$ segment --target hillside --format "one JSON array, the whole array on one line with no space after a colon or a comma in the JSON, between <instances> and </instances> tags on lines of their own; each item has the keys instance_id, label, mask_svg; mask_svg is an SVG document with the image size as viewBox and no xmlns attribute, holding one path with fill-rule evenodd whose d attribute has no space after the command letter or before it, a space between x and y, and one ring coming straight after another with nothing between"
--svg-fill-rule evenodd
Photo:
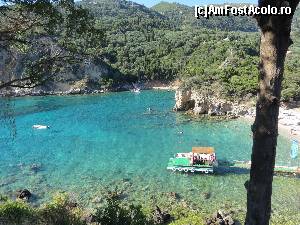
<instances>
[{"instance_id":1,"label":"hillside","mask_svg":"<svg viewBox=\"0 0 300 225\"><path fill-rule=\"evenodd\" d=\"M92 15L99 19L99 22L102 26L111 31L114 30L119 30L122 32L136 30L148 29L155 28L168 28L170 25L169 19L161 14L142 5L130 1L120 0L85 0L78 3L91 11Z\"/></svg>"},{"instance_id":2,"label":"hillside","mask_svg":"<svg viewBox=\"0 0 300 225\"><path fill-rule=\"evenodd\" d=\"M71 72L72 75L63 74L59 80L70 82L84 80L85 83L90 83L98 87L104 86L119 87L126 83L152 81L152 80L169 81L176 79L182 80L186 88L194 87L199 88L211 88L222 93L228 98L241 98L255 96L257 88L259 53L259 34L254 19L246 17L213 17L209 20L205 19L196 20L192 7L174 3L160 3L150 9L140 4L123 0L85 0L77 3L90 10L99 26L105 31L106 40L95 63L87 64L83 63L74 67ZM285 74L286 78L283 83L283 100L300 99L300 80L297 76L300 72L300 29L299 25L300 13L298 9L293 26L293 33L294 45L292 45L288 54Z\"/></svg>"},{"instance_id":3,"label":"hillside","mask_svg":"<svg viewBox=\"0 0 300 225\"><path fill-rule=\"evenodd\" d=\"M227 31L236 31L253 32L257 31L257 27L256 23L254 19L250 17L235 17L231 16L227 17L212 17L209 19L203 18L199 19L195 18L194 14L194 7L190 7L185 5L175 3L162 2L150 8L169 18L174 23L179 27L183 27L190 26L194 28L200 28L217 29Z\"/></svg>"},{"instance_id":4,"label":"hillside","mask_svg":"<svg viewBox=\"0 0 300 225\"><path fill-rule=\"evenodd\" d=\"M230 98L240 98L249 94L256 95L259 57L259 32L242 32L257 30L256 23L252 18L244 17L214 17L208 20L204 19L197 20L194 16L192 7L179 4L162 2L149 9L141 5L130 2L118 0L111 1L107 0L97 0L95 1L85 1L81 3L92 11L99 22L107 31L107 45L104 51L107 62L114 68L120 71L123 78L132 81L165 80L182 79L187 87L194 86L200 89L203 84L212 86ZM295 42L292 48L293 53L289 55L286 72L288 78L284 83L284 99L300 97L300 84L295 73L300 66L297 62L299 43ZM119 84L120 77L112 77L113 84Z\"/></svg>"},{"instance_id":5,"label":"hillside","mask_svg":"<svg viewBox=\"0 0 300 225\"><path fill-rule=\"evenodd\" d=\"M162 17L160 14L144 6L137 3L131 1L121 0L85 0L79 3L84 6L91 6L93 7L89 7L91 11L94 15L99 17L104 16L107 18L113 18L122 17L125 19L130 16L132 16L131 17L136 15L147 16L151 18L158 17Z\"/></svg>"},{"instance_id":6,"label":"hillside","mask_svg":"<svg viewBox=\"0 0 300 225\"><path fill-rule=\"evenodd\" d=\"M252 18L246 17L213 17L208 20L204 18L198 19L194 18L194 8L182 4L162 2L154 6L150 9L137 3L131 1L119 0L85 0L79 3L89 9L97 18L101 19L101 23L105 26L122 27L122 29L131 30L137 30L143 28L149 29L152 28L165 28L174 30L183 29L188 27L199 28L216 29L226 31L239 31L254 32L258 30L255 22Z\"/></svg>"},{"instance_id":7,"label":"hillside","mask_svg":"<svg viewBox=\"0 0 300 225\"><path fill-rule=\"evenodd\" d=\"M300 33L300 8L299 6L294 16L293 26L294 32Z\"/></svg>"}]
</instances>

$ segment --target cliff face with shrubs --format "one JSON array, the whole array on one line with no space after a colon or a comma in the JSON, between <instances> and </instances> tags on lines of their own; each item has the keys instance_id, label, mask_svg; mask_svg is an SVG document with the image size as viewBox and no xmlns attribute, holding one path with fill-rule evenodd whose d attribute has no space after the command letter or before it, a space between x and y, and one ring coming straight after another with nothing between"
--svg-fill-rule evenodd
<instances>
[{"instance_id":1,"label":"cliff face with shrubs","mask_svg":"<svg viewBox=\"0 0 300 225\"><path fill-rule=\"evenodd\" d=\"M174 108L175 111L191 111L193 114L198 115L206 114L212 116L230 116L235 117L247 115L252 115L254 112L253 103L249 102L245 103L236 102L227 100L223 98L219 95L210 91L211 92L200 92L202 91L192 89L186 90L178 89L175 94L175 98L176 102Z\"/></svg>"},{"instance_id":2,"label":"cliff face with shrubs","mask_svg":"<svg viewBox=\"0 0 300 225\"><path fill-rule=\"evenodd\" d=\"M34 88L9 88L0 90L0 95L11 95L15 96L30 95L57 94L79 94L96 92L110 85L111 80L115 76L119 76L119 72L100 59L88 59L87 59L79 63L66 67L63 72L57 74L41 85ZM26 55L18 54L17 53L9 54L5 51L0 51L0 73L1 81L8 81L14 79L21 78L25 68L25 61L28 60Z\"/></svg>"}]
</instances>

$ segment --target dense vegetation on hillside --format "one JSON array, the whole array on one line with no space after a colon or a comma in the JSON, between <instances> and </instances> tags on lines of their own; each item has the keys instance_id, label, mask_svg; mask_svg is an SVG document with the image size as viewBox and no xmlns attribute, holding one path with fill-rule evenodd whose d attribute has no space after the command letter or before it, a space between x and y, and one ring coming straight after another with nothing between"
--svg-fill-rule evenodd
<instances>
[{"instance_id":1,"label":"dense vegetation on hillside","mask_svg":"<svg viewBox=\"0 0 300 225\"><path fill-rule=\"evenodd\" d=\"M107 42L103 56L110 65L120 71L117 77L108 77L109 83L116 83L120 80L124 81L125 76L127 81L167 80L180 79L184 81L186 87L194 86L200 88L213 86L214 90L224 93L228 97L242 97L256 94L259 56L259 36L255 20L248 17L213 17L209 20L205 19L197 20L194 16L194 8L179 4L163 2L149 9L144 6L129 1L115 0L84 0L81 4L92 12L97 19L99 24L106 30ZM283 96L285 100L292 98L300 98L300 82L297 76L300 67L298 58L300 43L296 40L289 55L286 70L286 79L284 83ZM295 20L294 27L299 29L299 14ZM299 32L294 32L295 37L299 37Z\"/></svg>"},{"instance_id":2,"label":"dense vegetation on hillside","mask_svg":"<svg viewBox=\"0 0 300 225\"><path fill-rule=\"evenodd\" d=\"M191 7L177 3L172 3L162 2L152 7L152 9L162 14L169 18L176 27L180 26L183 27L203 28L223 30L226 31L238 31L253 32L258 30L255 20L249 17L236 17L232 16L226 17L211 17L209 20L205 18L197 19L195 16L194 7Z\"/></svg>"},{"instance_id":3,"label":"dense vegetation on hillside","mask_svg":"<svg viewBox=\"0 0 300 225\"><path fill-rule=\"evenodd\" d=\"M126 82L147 81L151 80L170 81L177 79L182 80L185 87L208 88L212 87L227 97L234 98L248 97L256 95L259 57L259 33L254 19L249 17L212 17L208 20L203 18L197 20L194 16L194 8L176 3L169 3L163 2L149 8L131 1L121 0L84 0L76 3L89 10L95 18L95 27L101 31L101 38L96 39L83 32L83 39L70 39L70 34L63 37L69 41L58 42L80 51L86 48L91 52L98 52L94 60L87 59L83 60L74 67L72 76L68 75L71 70L66 70L57 76L58 81L64 80L72 82L72 80L85 78L87 83L95 83L97 87L117 86ZM287 57L286 78L283 85L283 96L285 100L291 99L300 99L300 81L297 75L300 70L299 60L300 52L300 13L298 9L293 26L294 43ZM99 65L89 69L84 61ZM7 65L3 65L2 70L8 74ZM58 35L65 35L60 30L56 30ZM108 68L106 73L103 72L104 64ZM20 63L14 66L19 69ZM59 60L60 65L66 64ZM33 52L29 47L27 52ZM101 45L101 49L94 47ZM33 35L30 33L28 40Z\"/></svg>"},{"instance_id":4,"label":"dense vegetation on hillside","mask_svg":"<svg viewBox=\"0 0 300 225\"><path fill-rule=\"evenodd\" d=\"M297 32L299 33L300 31L300 10L299 7L295 14L293 24L293 29Z\"/></svg>"},{"instance_id":5,"label":"dense vegetation on hillside","mask_svg":"<svg viewBox=\"0 0 300 225\"><path fill-rule=\"evenodd\" d=\"M105 33L96 26L94 18L90 14L88 10L78 6L72 1L55 1L55 5L52 1L36 1L24 0L20 1L8 0L0 2L0 89L4 89L8 87L14 87L31 88L44 83L52 79L58 75L69 73L66 70L68 66L76 65L86 59L98 56L102 49L102 40Z\"/></svg>"}]
</instances>

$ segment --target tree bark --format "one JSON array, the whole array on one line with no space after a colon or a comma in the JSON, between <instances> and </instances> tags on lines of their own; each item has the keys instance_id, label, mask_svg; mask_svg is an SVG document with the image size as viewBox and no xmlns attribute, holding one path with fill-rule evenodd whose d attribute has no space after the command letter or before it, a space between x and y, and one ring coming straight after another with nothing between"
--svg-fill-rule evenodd
<instances>
[{"instance_id":1,"label":"tree bark","mask_svg":"<svg viewBox=\"0 0 300 225\"><path fill-rule=\"evenodd\" d=\"M292 42L290 35L293 15L285 15L283 16L261 16L257 18L259 26L261 30L260 56L259 75L259 90L256 108L256 116L255 121L252 127L253 134L252 161L250 176L250 181L245 184L247 191L247 212L245 225L268 225L270 219L271 209L272 184L274 171L278 131L278 118L281 94L281 85L283 78L285 57L288 49ZM260 7L268 5L278 7L289 4L292 8L293 14L300 0L280 1L265 0L259 3Z\"/></svg>"}]
</instances>

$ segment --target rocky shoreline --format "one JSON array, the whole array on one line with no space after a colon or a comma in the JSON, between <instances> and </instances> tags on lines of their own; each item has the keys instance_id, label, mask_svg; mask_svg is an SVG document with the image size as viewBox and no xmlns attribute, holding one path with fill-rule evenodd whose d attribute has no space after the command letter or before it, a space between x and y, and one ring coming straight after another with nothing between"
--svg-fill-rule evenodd
<instances>
[{"instance_id":1,"label":"rocky shoreline","mask_svg":"<svg viewBox=\"0 0 300 225\"><path fill-rule=\"evenodd\" d=\"M191 113L195 115L222 116L226 116L230 118L235 118L248 115L251 116L255 114L254 102L243 102L245 103L237 102L233 102L225 99L213 93L203 93L199 91L195 90L182 90L178 89L175 94L175 101L174 111L186 111Z\"/></svg>"},{"instance_id":2,"label":"rocky shoreline","mask_svg":"<svg viewBox=\"0 0 300 225\"><path fill-rule=\"evenodd\" d=\"M23 88L14 88L2 91L0 91L0 97L13 97L36 96L46 96L51 95L55 96L78 95L86 95L106 93L113 92L130 91L137 87L141 90L176 90L177 86L176 82L169 82L151 81L143 83L132 84L130 83L126 83L112 86L112 87L105 88L94 85L89 85L87 81L81 80L71 85L60 85L59 84L60 88L55 88L39 87L27 89Z\"/></svg>"},{"instance_id":3,"label":"rocky shoreline","mask_svg":"<svg viewBox=\"0 0 300 225\"><path fill-rule=\"evenodd\" d=\"M175 98L176 102L174 108L175 111L182 111L196 115L223 116L234 119L237 118L244 118L252 122L254 121L255 115L255 101L241 102L232 102L212 93L206 93L204 94L196 90L182 90L178 89L175 94ZM300 141L300 108L297 102L286 104L281 104L278 123L279 127L279 133L284 136L292 140L293 139Z\"/></svg>"}]
</instances>

